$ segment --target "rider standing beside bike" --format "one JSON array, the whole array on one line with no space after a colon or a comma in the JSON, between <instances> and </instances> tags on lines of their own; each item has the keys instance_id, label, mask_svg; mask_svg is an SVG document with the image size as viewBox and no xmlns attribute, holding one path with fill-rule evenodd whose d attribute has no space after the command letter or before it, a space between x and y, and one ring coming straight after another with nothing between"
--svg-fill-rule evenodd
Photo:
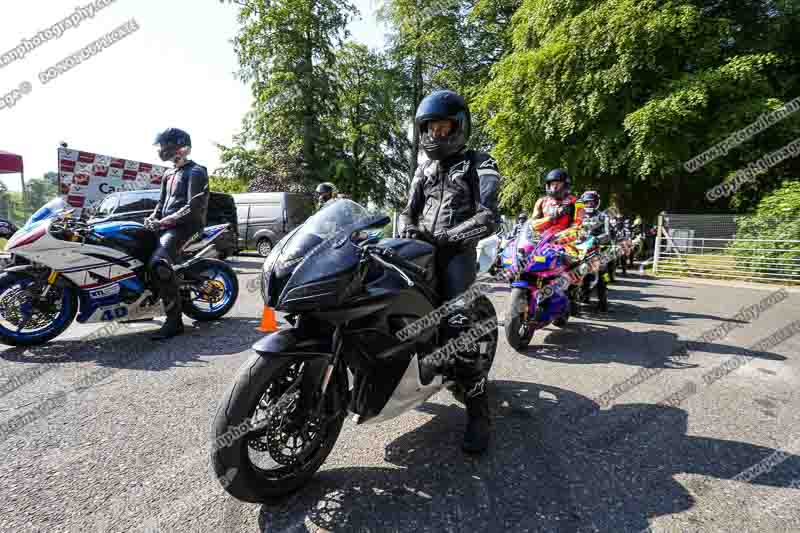
<instances>
[{"instance_id":1,"label":"rider standing beside bike","mask_svg":"<svg viewBox=\"0 0 800 533\"><path fill-rule=\"evenodd\" d=\"M159 244L149 263L149 270L167 311L167 318L162 327L152 338L156 340L167 339L183 333L182 308L178 284L173 271L180 249L195 233L202 232L205 227L209 196L208 174L206 168L188 159L191 149L191 140L189 134L179 129L171 128L159 134L154 144L159 146L159 156L162 161L174 162L174 169L164 175L161 185L160 199L153 212L145 221L146 227L159 232Z\"/></svg>"},{"instance_id":2,"label":"rider standing beside bike","mask_svg":"<svg viewBox=\"0 0 800 533\"><path fill-rule=\"evenodd\" d=\"M437 271L442 299L453 302L474 283L477 275L475 245L478 240L493 234L500 218L497 206L500 176L496 163L488 154L465 149L471 130L471 116L463 97L451 91L437 91L422 100L416 112L415 125L419 134L420 144L428 159L418 167L412 182L407 206L401 215L403 237L425 240L436 246ZM467 426L462 449L469 453L481 453L487 448L490 434L490 423L486 373L482 366L478 348L474 343L456 356L455 379L466 394ZM445 319L444 332L449 341L472 329L475 318L468 304L463 305Z\"/></svg>"}]
</instances>

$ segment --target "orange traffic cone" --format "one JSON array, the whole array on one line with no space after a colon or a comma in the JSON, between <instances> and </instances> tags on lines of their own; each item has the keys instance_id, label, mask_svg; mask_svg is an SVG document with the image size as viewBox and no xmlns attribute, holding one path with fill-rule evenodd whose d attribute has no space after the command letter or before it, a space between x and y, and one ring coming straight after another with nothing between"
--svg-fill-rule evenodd
<instances>
[{"instance_id":1,"label":"orange traffic cone","mask_svg":"<svg viewBox=\"0 0 800 533\"><path fill-rule=\"evenodd\" d=\"M271 308L265 305L264 308L260 325L257 329L262 332L274 332L279 330L278 324L277 324L275 311Z\"/></svg>"}]
</instances>

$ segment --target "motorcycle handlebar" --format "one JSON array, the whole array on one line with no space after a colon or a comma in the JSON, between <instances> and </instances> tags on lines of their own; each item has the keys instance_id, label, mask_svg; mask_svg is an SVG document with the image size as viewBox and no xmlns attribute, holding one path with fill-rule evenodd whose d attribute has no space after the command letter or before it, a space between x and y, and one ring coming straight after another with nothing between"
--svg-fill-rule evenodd
<instances>
[{"instance_id":1,"label":"motorcycle handlebar","mask_svg":"<svg viewBox=\"0 0 800 533\"><path fill-rule=\"evenodd\" d=\"M403 258L398 255L395 250L388 248L371 247L367 249L368 253L379 255L385 260L397 266L413 273L420 277L424 278L427 274L427 270L414 263Z\"/></svg>"}]
</instances>

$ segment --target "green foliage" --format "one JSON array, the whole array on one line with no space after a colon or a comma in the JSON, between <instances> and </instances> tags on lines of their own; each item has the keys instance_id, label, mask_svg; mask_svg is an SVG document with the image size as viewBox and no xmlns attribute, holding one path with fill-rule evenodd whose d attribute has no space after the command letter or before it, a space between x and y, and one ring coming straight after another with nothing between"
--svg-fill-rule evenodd
<instances>
[{"instance_id":1,"label":"green foliage","mask_svg":"<svg viewBox=\"0 0 800 533\"><path fill-rule=\"evenodd\" d=\"M736 217L737 228L736 241L729 246L729 252L741 261L751 265L751 271L755 274L766 269L758 266L789 269L779 273L800 276L800 266L796 262L800 254L800 242L769 243L763 247L783 251L771 251L757 252L749 249L757 247L753 241L741 240L748 239L800 241L800 180L787 181L759 202L753 213ZM770 263L764 259L779 261L793 260L784 264ZM771 274L775 274L774 269Z\"/></svg>"},{"instance_id":2,"label":"green foliage","mask_svg":"<svg viewBox=\"0 0 800 533\"><path fill-rule=\"evenodd\" d=\"M57 174L49 171L43 177L30 180L25 182L26 195L24 204L21 192L9 191L5 184L0 183L0 218L10 221L20 227L28 218L32 214L46 203L58 195L58 187L53 179Z\"/></svg>"},{"instance_id":3,"label":"green foliage","mask_svg":"<svg viewBox=\"0 0 800 533\"><path fill-rule=\"evenodd\" d=\"M260 147L251 158L276 166L299 162L302 170L299 178L307 184L321 180L329 171L331 132L326 129L327 117L337 115L335 78L333 70L336 47L346 34L346 25L356 8L341 0L250 0L240 3L239 21L242 27L233 42L240 65L240 78L251 85L255 102L243 125L243 135L238 139L237 154L231 158L241 160L247 144L254 143ZM233 168L226 168L225 174L233 173Z\"/></svg>"},{"instance_id":4,"label":"green foliage","mask_svg":"<svg viewBox=\"0 0 800 533\"><path fill-rule=\"evenodd\" d=\"M797 72L798 46L788 27L799 21L800 10L782 12L760 2L707 2L639 0L525 0L513 17L512 52L494 66L493 79L478 96L478 110L490 117L488 129L496 143L494 154L508 180L501 196L504 205L525 206L532 204L538 178L551 167L566 166L576 178L580 188L602 184L619 196L621 204L640 204L643 198L657 202L661 208L706 209L704 192L754 158L789 141L800 133L800 121L787 120L691 175L681 165L756 119L759 115L800 94ZM776 181L763 180L764 188Z\"/></svg>"},{"instance_id":5,"label":"green foliage","mask_svg":"<svg viewBox=\"0 0 800 533\"><path fill-rule=\"evenodd\" d=\"M397 90L399 73L389 65L385 56L368 50L365 46L348 42L337 54L336 71L336 81L339 88L338 103L340 114L330 126L330 130L337 131L337 151L331 179L340 191L350 194L355 202L372 201L380 205L399 203L407 190L408 158L409 143L402 122L402 105L403 95Z\"/></svg>"},{"instance_id":6,"label":"green foliage","mask_svg":"<svg viewBox=\"0 0 800 533\"><path fill-rule=\"evenodd\" d=\"M209 187L211 191L232 194L248 192L248 181L243 178L231 178L219 176L213 176L209 176Z\"/></svg>"},{"instance_id":7,"label":"green foliage","mask_svg":"<svg viewBox=\"0 0 800 533\"><path fill-rule=\"evenodd\" d=\"M800 1L698 0L385 0L379 14L390 30L384 54L347 41L346 24L357 11L350 3L333 0L238 0L241 28L234 42L242 79L251 85L255 101L233 146L222 146L220 176L244 180L250 190L312 190L319 181L331 181L359 202L402 205L416 164L418 138L408 134L418 102L434 89L449 88L465 94L473 113L472 147L493 152L505 177L500 202L507 214L531 209L541 190L539 179L552 167L566 167L574 177L575 193L590 188L600 191L605 204L651 219L662 210L749 212L785 180L800 176L800 158L788 159L730 197L708 205L704 192L756 159L800 136L800 112L790 116L691 173L682 164L800 94Z\"/></svg>"}]
</instances>

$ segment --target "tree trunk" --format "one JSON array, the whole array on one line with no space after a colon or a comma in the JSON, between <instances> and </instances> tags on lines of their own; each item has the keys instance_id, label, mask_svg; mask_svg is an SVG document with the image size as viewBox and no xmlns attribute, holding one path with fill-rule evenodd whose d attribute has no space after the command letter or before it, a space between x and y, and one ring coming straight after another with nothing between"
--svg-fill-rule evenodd
<instances>
[{"instance_id":1,"label":"tree trunk","mask_svg":"<svg viewBox=\"0 0 800 533\"><path fill-rule=\"evenodd\" d=\"M303 69L304 69L306 85L305 89L304 100L303 141L303 153L304 163L303 176L306 181L319 181L317 173L316 163L314 155L314 149L316 137L314 114L314 96L312 44L310 35L306 33L306 45Z\"/></svg>"},{"instance_id":2,"label":"tree trunk","mask_svg":"<svg viewBox=\"0 0 800 533\"><path fill-rule=\"evenodd\" d=\"M416 170L419 151L419 133L413 121L413 116L415 116L417 108L422 99L423 84L422 73L422 59L421 54L418 49L415 58L413 74L413 98L412 121L413 133L412 150L410 163L410 177L409 181L413 180Z\"/></svg>"},{"instance_id":3,"label":"tree trunk","mask_svg":"<svg viewBox=\"0 0 800 533\"><path fill-rule=\"evenodd\" d=\"M668 211L673 211L677 210L680 205L681 181L681 175L676 173L672 178L672 189L668 203Z\"/></svg>"}]
</instances>

